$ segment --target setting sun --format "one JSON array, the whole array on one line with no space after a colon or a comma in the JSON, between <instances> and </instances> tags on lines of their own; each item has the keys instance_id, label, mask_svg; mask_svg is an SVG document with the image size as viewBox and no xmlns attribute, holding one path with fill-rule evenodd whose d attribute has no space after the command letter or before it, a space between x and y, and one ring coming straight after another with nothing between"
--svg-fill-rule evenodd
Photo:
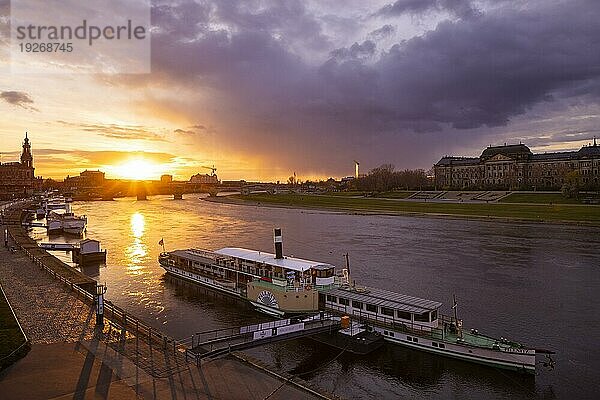
<instances>
[{"instance_id":1,"label":"setting sun","mask_svg":"<svg viewBox=\"0 0 600 400\"><path fill-rule=\"evenodd\" d=\"M119 178L126 179L144 180L151 179L158 179L161 174L165 173L166 168L163 165L157 164L142 158L135 158L127 161L121 164L109 167L110 172Z\"/></svg>"}]
</instances>

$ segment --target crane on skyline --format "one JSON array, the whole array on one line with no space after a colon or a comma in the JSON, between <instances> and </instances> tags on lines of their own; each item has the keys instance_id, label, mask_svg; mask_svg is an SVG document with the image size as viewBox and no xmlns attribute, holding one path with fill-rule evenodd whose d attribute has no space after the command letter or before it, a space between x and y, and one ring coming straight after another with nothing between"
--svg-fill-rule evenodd
<instances>
[{"instance_id":1,"label":"crane on skyline","mask_svg":"<svg viewBox=\"0 0 600 400\"><path fill-rule=\"evenodd\" d=\"M200 168L210 169L211 171L211 175L214 176L216 175L217 168L216 170L214 163L212 167L207 166L203 166Z\"/></svg>"}]
</instances>

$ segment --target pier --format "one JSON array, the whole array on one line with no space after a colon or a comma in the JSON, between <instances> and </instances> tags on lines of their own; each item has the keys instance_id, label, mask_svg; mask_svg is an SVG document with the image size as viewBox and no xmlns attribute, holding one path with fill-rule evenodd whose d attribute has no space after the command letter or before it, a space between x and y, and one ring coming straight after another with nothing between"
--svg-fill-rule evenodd
<instances>
[{"instance_id":1,"label":"pier","mask_svg":"<svg viewBox=\"0 0 600 400\"><path fill-rule=\"evenodd\" d=\"M253 398L288 399L326 399L335 397L322 393L300 379L272 372L245 355L238 353L199 364L190 363L181 342L172 338L109 301L104 302L104 325L96 325L94 319L96 282L62 263L28 237L20 223L21 207L17 206L7 210L4 218L9 234L8 247L0 246L0 281L19 321L31 344L31 351L2 374L0 392L8 398L40 399L66 397L77 399L89 398L138 399L242 399Z\"/></svg>"},{"instance_id":2,"label":"pier","mask_svg":"<svg viewBox=\"0 0 600 400\"><path fill-rule=\"evenodd\" d=\"M316 314L311 316L283 319L247 326L214 330L197 333L186 340L177 343L186 350L186 355L194 359L199 363L202 359L219 357L231 352L260 346L264 344L306 337L321 333L333 333L340 329L340 318L329 314Z\"/></svg>"}]
</instances>

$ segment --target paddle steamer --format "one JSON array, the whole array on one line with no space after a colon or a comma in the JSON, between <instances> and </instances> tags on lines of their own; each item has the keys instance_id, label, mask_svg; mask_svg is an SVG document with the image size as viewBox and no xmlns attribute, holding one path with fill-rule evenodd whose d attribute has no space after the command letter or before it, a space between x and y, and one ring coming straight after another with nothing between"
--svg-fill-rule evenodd
<instances>
[{"instance_id":1,"label":"paddle steamer","mask_svg":"<svg viewBox=\"0 0 600 400\"><path fill-rule=\"evenodd\" d=\"M338 272L332 264L283 256L281 229L274 229L275 254L241 248L228 247L213 251L198 249L176 250L159 254L160 265L169 273L250 302L257 310L275 316L287 314L327 311L349 316L355 321L361 322L367 330L381 334L387 342L419 350L478 363L527 372L534 372L536 365L536 352L550 354L548 350L537 350L504 338L495 338L479 333L476 329L466 330L457 315L456 301L453 306L454 315L448 316L440 314L442 303L380 289L351 284L349 263L346 257L346 268ZM549 357L545 363L554 365Z\"/></svg>"}]
</instances>

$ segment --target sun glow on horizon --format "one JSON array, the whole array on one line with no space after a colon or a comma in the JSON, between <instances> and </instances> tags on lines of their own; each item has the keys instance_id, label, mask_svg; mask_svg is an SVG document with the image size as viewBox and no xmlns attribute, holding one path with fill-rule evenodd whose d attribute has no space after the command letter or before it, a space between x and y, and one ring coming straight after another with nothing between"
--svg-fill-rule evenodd
<instances>
[{"instance_id":1,"label":"sun glow on horizon","mask_svg":"<svg viewBox=\"0 0 600 400\"><path fill-rule=\"evenodd\" d=\"M142 180L159 179L162 174L166 173L167 169L165 165L155 163L143 158L136 158L128 160L121 164L109 166L107 166L107 169L110 174L122 179Z\"/></svg>"}]
</instances>

